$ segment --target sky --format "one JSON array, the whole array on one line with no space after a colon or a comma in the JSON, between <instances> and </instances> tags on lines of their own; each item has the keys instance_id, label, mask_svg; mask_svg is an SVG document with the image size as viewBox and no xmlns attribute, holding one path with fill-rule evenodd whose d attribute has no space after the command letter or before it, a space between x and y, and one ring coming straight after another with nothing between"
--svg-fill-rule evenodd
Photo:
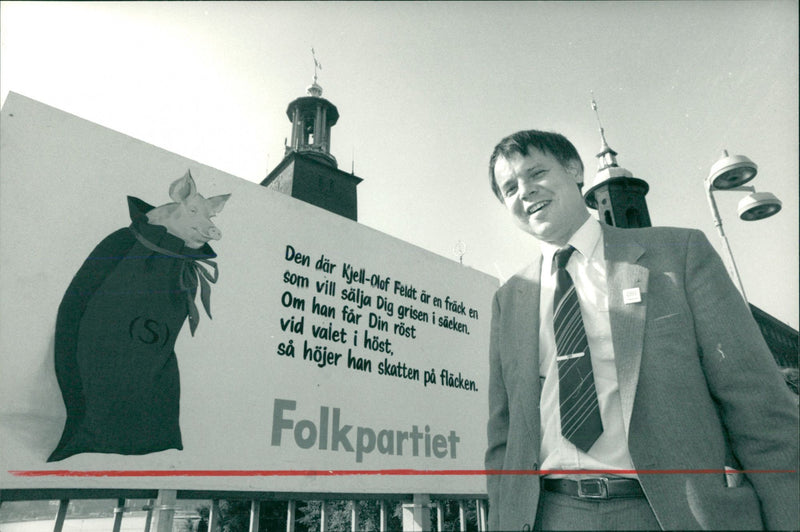
<instances>
[{"instance_id":1,"label":"sky","mask_svg":"<svg viewBox=\"0 0 800 532\"><path fill-rule=\"evenodd\" d=\"M313 47L322 69L317 73L324 97L337 106L341 118L331 131L331 150L341 168L365 179L358 187L359 222L455 261L457 243L464 242L463 264L504 280L537 256L537 241L517 229L488 186L488 158L497 141L516 130L535 128L561 132L574 142L585 163L587 187L592 185L601 145L597 119L590 105L594 94L608 143L619 153L617 162L650 185L647 202L653 225L700 228L720 253L724 251L706 200L704 180L724 149L755 161L760 172L750 184L783 200L782 212L766 220L745 223L737 218L737 204L745 192L715 192L723 225L750 302L798 329L798 1L578 2L0 2L0 99L11 91L256 183L281 161L291 126L286 115L287 103L304 94L314 75Z\"/></svg>"}]
</instances>

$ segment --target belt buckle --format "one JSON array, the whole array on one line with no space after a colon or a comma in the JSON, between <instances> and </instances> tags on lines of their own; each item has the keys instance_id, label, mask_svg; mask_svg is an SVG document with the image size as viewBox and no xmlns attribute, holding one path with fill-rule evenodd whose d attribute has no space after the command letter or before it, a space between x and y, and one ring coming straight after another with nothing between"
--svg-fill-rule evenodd
<instances>
[{"instance_id":1,"label":"belt buckle","mask_svg":"<svg viewBox=\"0 0 800 532\"><path fill-rule=\"evenodd\" d=\"M578 480L578 498L595 499L608 499L608 478L590 478L588 479L582 479Z\"/></svg>"}]
</instances>

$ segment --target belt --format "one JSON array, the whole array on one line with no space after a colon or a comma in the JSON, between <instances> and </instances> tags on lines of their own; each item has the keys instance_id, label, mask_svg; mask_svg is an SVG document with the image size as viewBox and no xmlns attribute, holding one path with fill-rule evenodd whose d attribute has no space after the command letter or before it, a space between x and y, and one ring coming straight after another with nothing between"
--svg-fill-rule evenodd
<instances>
[{"instance_id":1,"label":"belt","mask_svg":"<svg viewBox=\"0 0 800 532\"><path fill-rule=\"evenodd\" d=\"M644 497L644 493L638 481L634 479L622 478L610 478L601 477L576 480L572 479L559 479L543 478L541 486L544 490L568 495L575 498L586 499L636 498Z\"/></svg>"}]
</instances>

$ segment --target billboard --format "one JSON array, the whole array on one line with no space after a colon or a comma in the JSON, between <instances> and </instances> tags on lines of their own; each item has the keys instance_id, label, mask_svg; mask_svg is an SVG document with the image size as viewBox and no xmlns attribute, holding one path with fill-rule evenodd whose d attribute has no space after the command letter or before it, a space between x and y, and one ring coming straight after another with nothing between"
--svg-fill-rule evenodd
<instances>
[{"instance_id":1,"label":"billboard","mask_svg":"<svg viewBox=\"0 0 800 532\"><path fill-rule=\"evenodd\" d=\"M488 351L491 304L496 279L339 216L12 93L2 109L0 169L0 475L1 488L145 488L253 491L476 494L486 492L482 470L487 415Z\"/></svg>"}]
</instances>

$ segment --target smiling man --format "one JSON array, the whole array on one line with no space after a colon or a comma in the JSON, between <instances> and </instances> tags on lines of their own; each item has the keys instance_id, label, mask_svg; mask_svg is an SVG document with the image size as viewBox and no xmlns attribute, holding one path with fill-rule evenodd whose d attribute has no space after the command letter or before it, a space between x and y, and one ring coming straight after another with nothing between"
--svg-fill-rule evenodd
<instances>
[{"instance_id":1,"label":"smiling man","mask_svg":"<svg viewBox=\"0 0 800 532\"><path fill-rule=\"evenodd\" d=\"M602 224L589 215L582 196L583 165L573 145L563 135L533 130L518 132L502 140L491 155L489 172L493 192L509 211L515 224L540 242L542 256L503 285L495 296L491 331L488 442L486 461L491 529L589 530L794 529L800 521L798 485L798 413L794 398L788 390L752 316L717 255L700 231L674 228L619 229Z\"/></svg>"}]
</instances>

